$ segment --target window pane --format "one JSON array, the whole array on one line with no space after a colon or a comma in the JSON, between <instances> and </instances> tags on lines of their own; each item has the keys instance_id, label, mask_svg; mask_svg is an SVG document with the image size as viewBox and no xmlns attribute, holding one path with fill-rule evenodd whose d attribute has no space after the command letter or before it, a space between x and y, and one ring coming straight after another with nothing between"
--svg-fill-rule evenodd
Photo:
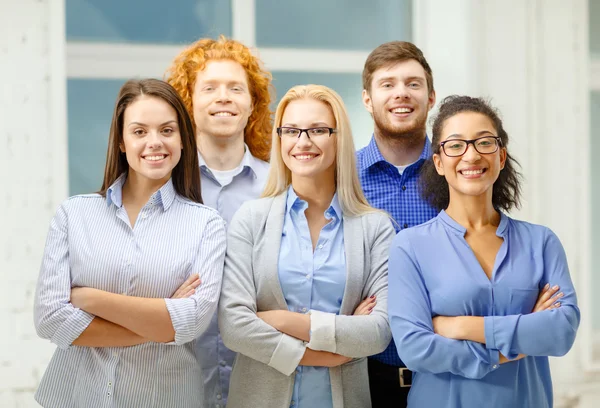
<instances>
[{"instance_id":1,"label":"window pane","mask_svg":"<svg viewBox=\"0 0 600 408\"><path fill-rule=\"evenodd\" d=\"M360 73L353 74L296 72L273 72L273 82L276 89L277 103L285 93L292 87L296 85L307 84L316 84L328 86L337 92L342 98L350 117L354 139L356 149L358 149L366 145L369 141L373 132L373 123L371 117L362 104L362 81ZM273 109L274 110L278 104L274 104Z\"/></svg>"},{"instance_id":2,"label":"window pane","mask_svg":"<svg viewBox=\"0 0 600 408\"><path fill-rule=\"evenodd\" d=\"M326 0L256 0L256 44L261 47L310 48L316 49L371 50L381 43L394 40L411 40L411 0Z\"/></svg>"},{"instance_id":3,"label":"window pane","mask_svg":"<svg viewBox=\"0 0 600 408\"><path fill-rule=\"evenodd\" d=\"M69 79L67 84L68 112L69 191L70 195L94 192L100 189L103 177L111 118L118 92L125 80L89 80Z\"/></svg>"},{"instance_id":4,"label":"window pane","mask_svg":"<svg viewBox=\"0 0 600 408\"><path fill-rule=\"evenodd\" d=\"M102 42L171 44L190 43L202 37L217 37L220 33L231 37L231 7L230 0L182 0L172 3L156 0L129 0L125 1L109 0L66 0L66 28L68 41L93 41Z\"/></svg>"},{"instance_id":5,"label":"window pane","mask_svg":"<svg viewBox=\"0 0 600 408\"><path fill-rule=\"evenodd\" d=\"M592 234L591 252L592 254L591 264L594 271L595 266L600 265L600 212L596 210L600 207L600 161L595 157L600 148L600 91L591 92L591 145L589 151L592 156L590 161L592 170L591 179L591 186L592 212L591 210L592 224L591 228ZM596 308L594 314L593 328L600 331L600 302L595 302ZM600 274L596 273L592 273L593 285L593 293L600 291Z\"/></svg>"}]
</instances>

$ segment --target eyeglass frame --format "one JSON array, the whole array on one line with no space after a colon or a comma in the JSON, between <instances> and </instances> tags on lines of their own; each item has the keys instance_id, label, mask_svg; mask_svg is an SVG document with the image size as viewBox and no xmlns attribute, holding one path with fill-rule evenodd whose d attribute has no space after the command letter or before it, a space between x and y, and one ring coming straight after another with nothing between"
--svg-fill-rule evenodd
<instances>
[{"instance_id":1,"label":"eyeglass frame","mask_svg":"<svg viewBox=\"0 0 600 408\"><path fill-rule=\"evenodd\" d=\"M439 143L440 147L444 154L448 157L460 157L464 155L468 150L470 144L472 144L477 153L482 154L492 154L497 152L502 145L502 141L501 137L497 136L487 135L489 136L484 136L474 139L467 140L461 139L452 139L443 141ZM458 155L449 155L445 150L444 146L447 142L451 142L454 141L459 141L467 143L464 152ZM477 148L476 142L485 138L492 138L496 140L496 148L494 151L485 153L480 152Z\"/></svg>"},{"instance_id":2,"label":"eyeglass frame","mask_svg":"<svg viewBox=\"0 0 600 408\"><path fill-rule=\"evenodd\" d=\"M302 134L302 133L306 133L308 139L312 139L311 138L308 132L311 130L316 129L326 129L330 132L329 133L328 137L331 137L331 134L336 133L337 133L337 129L335 128L328 127L324 126L320 126L309 128L303 129L301 128L291 127L283 126L285 127L280 127L276 128L276 131L279 137L282 138L282 130L285 129L293 129L300 130L300 132L297 137L299 139Z\"/></svg>"}]
</instances>

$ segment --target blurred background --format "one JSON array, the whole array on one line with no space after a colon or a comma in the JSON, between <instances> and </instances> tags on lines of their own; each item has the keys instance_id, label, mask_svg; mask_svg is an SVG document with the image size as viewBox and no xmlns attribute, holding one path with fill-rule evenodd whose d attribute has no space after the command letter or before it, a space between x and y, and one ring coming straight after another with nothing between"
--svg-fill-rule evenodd
<instances>
[{"instance_id":1,"label":"blurred background","mask_svg":"<svg viewBox=\"0 0 600 408\"><path fill-rule=\"evenodd\" d=\"M512 141L509 147L521 164L525 178L523 207L512 216L552 227L565 245L582 312L582 321L575 346L564 358L551 359L556 407L600 407L600 295L600 216L596 210L600 208L600 161L595 156L600 147L600 0L285 0L19 0L0 0L0 142L3 152L1 165L0 215L3 232L0 236L0 319L5 332L0 341L0 407L34 407L33 394L55 347L36 336L32 320L33 295L49 222L59 204L70 195L98 190L102 179L111 115L118 89L130 77L162 77L174 56L186 45L202 37L230 36L253 48L274 76L275 102L294 84L319 83L333 88L343 97L351 116L356 147L366 146L372 134L372 122L361 101L361 71L368 53L379 44L391 40L410 40L423 50L433 70L438 100L455 93L488 97L499 108Z\"/></svg>"}]
</instances>

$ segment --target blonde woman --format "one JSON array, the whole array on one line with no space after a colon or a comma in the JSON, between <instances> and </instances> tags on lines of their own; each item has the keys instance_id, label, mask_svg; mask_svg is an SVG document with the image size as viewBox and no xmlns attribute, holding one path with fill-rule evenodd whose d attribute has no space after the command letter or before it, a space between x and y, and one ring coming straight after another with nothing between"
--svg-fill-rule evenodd
<instances>
[{"instance_id":1,"label":"blonde woman","mask_svg":"<svg viewBox=\"0 0 600 408\"><path fill-rule=\"evenodd\" d=\"M303 408L370 407L366 357L384 351L391 338L387 317L387 253L395 231L387 214L369 206L360 188L355 163L355 151L347 113L339 95L325 86L307 85L290 88L277 107L273 135L270 172L262 199L246 202L234 216L228 231L228 247L219 312L220 330L226 346L239 353L231 377L228 407Z\"/></svg>"}]
</instances>

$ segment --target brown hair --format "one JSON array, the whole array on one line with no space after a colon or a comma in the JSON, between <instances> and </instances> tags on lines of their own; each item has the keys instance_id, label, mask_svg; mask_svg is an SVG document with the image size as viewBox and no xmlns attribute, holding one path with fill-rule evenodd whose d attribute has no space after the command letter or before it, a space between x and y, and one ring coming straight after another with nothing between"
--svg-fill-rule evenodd
<instances>
[{"instance_id":1,"label":"brown hair","mask_svg":"<svg viewBox=\"0 0 600 408\"><path fill-rule=\"evenodd\" d=\"M269 160L270 145L271 141L270 134L272 126L270 108L272 85L272 77L270 73L262 68L262 62L252 54L249 48L237 41L221 36L217 40L209 39L201 39L182 51L174 60L171 66L167 71L167 80L177 91L183 100L190 115L193 120L193 112L192 99L197 73L205 69L206 63L210 60L231 60L240 64L244 69L246 73L253 105L253 109L245 129L244 140L253 156L265 161Z\"/></svg>"},{"instance_id":2,"label":"brown hair","mask_svg":"<svg viewBox=\"0 0 600 408\"><path fill-rule=\"evenodd\" d=\"M119 92L114 111L110 129L106 163L103 182L99 194L105 196L107 190L121 174L128 172L129 166L125 154L121 152L120 147L123 141L123 126L124 114L128 106L142 96L151 96L163 100L173 107L177 114L182 146L181 158L172 172L172 179L175 190L181 196L198 203L202 203L199 166L195 136L192 122L181 99L173 87L163 81L156 79L131 79L124 83Z\"/></svg>"},{"instance_id":3,"label":"brown hair","mask_svg":"<svg viewBox=\"0 0 600 408\"><path fill-rule=\"evenodd\" d=\"M501 140L500 147L507 148L509 141L508 135L503 127L503 123L496 109L483 99L466 96L451 95L445 98L439 107L439 111L433 122L432 131L432 154L440 154L440 140L443 127L446 120L462 112L472 112L482 114L489 118ZM517 168L519 164L508 152L505 164L493 186L492 203L494 208L509 211L512 207L520 208L521 189L520 182L522 177ZM434 207L439 210L446 209L450 201L448 184L444 176L438 175L431 157L422 166L419 183L422 197Z\"/></svg>"},{"instance_id":4,"label":"brown hair","mask_svg":"<svg viewBox=\"0 0 600 408\"><path fill-rule=\"evenodd\" d=\"M434 91L433 77L431 68L420 49L412 43L404 41L392 41L380 45L370 53L365 63L362 75L363 89L370 92L372 79L374 72L383 67L389 66L412 59L416 60L424 68L429 94Z\"/></svg>"}]
</instances>

